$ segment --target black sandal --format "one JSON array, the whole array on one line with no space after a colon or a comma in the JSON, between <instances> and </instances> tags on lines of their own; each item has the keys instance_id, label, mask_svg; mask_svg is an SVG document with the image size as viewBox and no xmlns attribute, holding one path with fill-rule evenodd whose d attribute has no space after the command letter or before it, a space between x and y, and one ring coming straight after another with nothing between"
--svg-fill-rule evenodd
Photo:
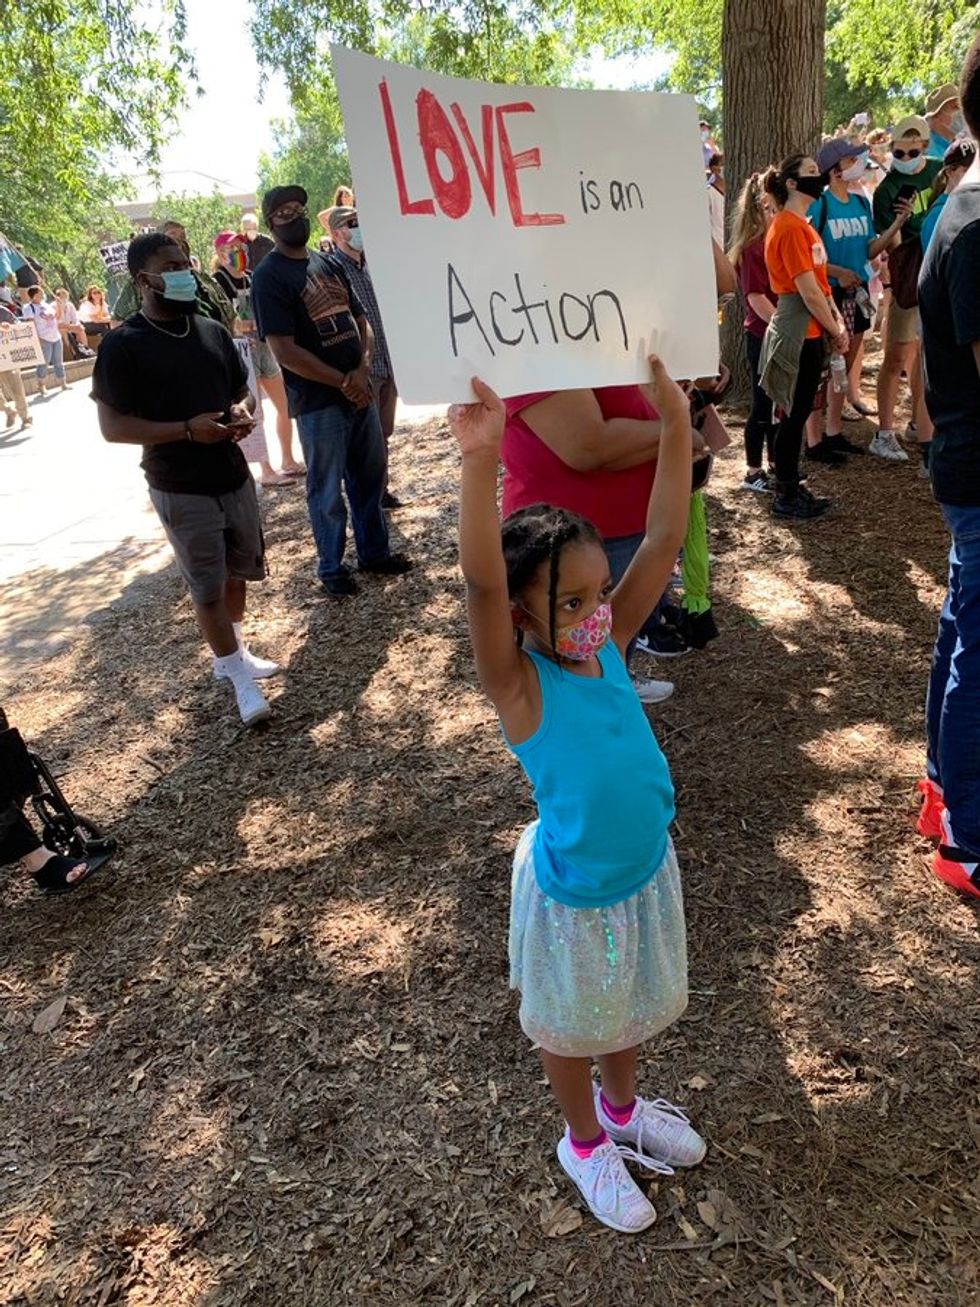
<instances>
[{"instance_id":1,"label":"black sandal","mask_svg":"<svg viewBox=\"0 0 980 1307\"><path fill-rule=\"evenodd\" d=\"M70 893L88 882L96 869L89 859L82 858L78 859L55 853L37 872L32 873L32 877L39 888L49 895L58 895ZM89 865L85 875L73 881L68 881L68 875L85 862Z\"/></svg>"}]
</instances>

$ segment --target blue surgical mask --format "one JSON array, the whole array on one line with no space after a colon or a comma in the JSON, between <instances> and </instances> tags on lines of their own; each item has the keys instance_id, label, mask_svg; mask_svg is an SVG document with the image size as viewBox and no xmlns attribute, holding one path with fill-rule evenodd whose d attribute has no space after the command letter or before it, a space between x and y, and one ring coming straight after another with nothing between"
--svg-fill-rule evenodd
<instances>
[{"instance_id":1,"label":"blue surgical mask","mask_svg":"<svg viewBox=\"0 0 980 1307\"><path fill-rule=\"evenodd\" d=\"M921 155L913 159L898 159L893 157L892 162L892 167L901 174L908 175L914 175L921 171L925 161L924 155Z\"/></svg>"},{"instance_id":2,"label":"blue surgical mask","mask_svg":"<svg viewBox=\"0 0 980 1307\"><path fill-rule=\"evenodd\" d=\"M158 274L164 282L164 290L160 292L165 299L176 302L188 303L196 301L198 291L196 279L191 269L162 272Z\"/></svg>"},{"instance_id":3,"label":"blue surgical mask","mask_svg":"<svg viewBox=\"0 0 980 1307\"><path fill-rule=\"evenodd\" d=\"M351 230L348 239L351 248L358 252L363 252L364 245L362 232L359 227Z\"/></svg>"},{"instance_id":4,"label":"blue surgical mask","mask_svg":"<svg viewBox=\"0 0 980 1307\"><path fill-rule=\"evenodd\" d=\"M961 111L954 112L951 122L951 129L956 137L965 133L966 129L965 119Z\"/></svg>"}]
</instances>

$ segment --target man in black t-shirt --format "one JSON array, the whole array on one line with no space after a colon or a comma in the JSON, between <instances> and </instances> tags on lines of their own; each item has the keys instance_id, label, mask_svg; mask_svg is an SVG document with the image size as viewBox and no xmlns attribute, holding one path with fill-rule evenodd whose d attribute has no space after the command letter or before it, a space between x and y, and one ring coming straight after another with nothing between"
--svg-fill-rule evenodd
<instances>
[{"instance_id":1,"label":"man in black t-shirt","mask_svg":"<svg viewBox=\"0 0 980 1307\"><path fill-rule=\"evenodd\" d=\"M263 196L263 214L277 247L265 257L252 277L252 304L260 336L267 340L283 371L291 415L296 418L307 469L307 501L318 554L318 575L327 594L337 599L356 593L356 584L344 561L347 515L342 488L347 488L360 571L391 575L405 573L412 564L403 555L391 553L382 500L387 474L387 457L370 381L373 336L368 320L344 270L308 248L310 232L306 192L299 186L275 187Z\"/></svg>"},{"instance_id":2,"label":"man in black t-shirt","mask_svg":"<svg viewBox=\"0 0 980 1307\"><path fill-rule=\"evenodd\" d=\"M919 832L940 838L933 866L938 877L962 892L980 899L980 159L977 155L957 189L949 196L927 252L918 284L923 339L927 406L935 428L930 460L932 487L952 536L948 594L940 620L927 701L928 749L923 809L919 819ZM972 136L980 138L980 36L970 49L962 74L961 106Z\"/></svg>"},{"instance_id":3,"label":"man in black t-shirt","mask_svg":"<svg viewBox=\"0 0 980 1307\"><path fill-rule=\"evenodd\" d=\"M142 308L104 338L94 369L92 395L97 403L101 432L107 441L143 445L142 464L154 503L192 598L199 626L214 656L214 676L231 680L242 719L247 726L268 717L271 710L255 681L277 673L277 664L253 656L241 638L247 581L265 578L264 546L254 486L238 443L255 426L246 370L229 333L222 325L197 313L197 287L187 254L170 236L157 232L136 238L128 248L128 270L142 297Z\"/></svg>"}]
</instances>

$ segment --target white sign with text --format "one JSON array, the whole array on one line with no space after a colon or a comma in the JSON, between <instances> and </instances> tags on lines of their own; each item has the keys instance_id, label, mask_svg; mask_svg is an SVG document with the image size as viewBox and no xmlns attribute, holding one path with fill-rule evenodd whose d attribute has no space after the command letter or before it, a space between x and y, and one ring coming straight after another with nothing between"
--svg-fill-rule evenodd
<instances>
[{"instance_id":1,"label":"white sign with text","mask_svg":"<svg viewBox=\"0 0 980 1307\"><path fill-rule=\"evenodd\" d=\"M648 379L647 354L655 349L676 378L715 373L718 360L717 304L702 153L694 98L668 94L531 88L461 80L412 69L333 46L332 57L343 110L360 224L401 396L410 403L471 400L470 377L478 373L502 394L632 383Z\"/></svg>"},{"instance_id":2,"label":"white sign with text","mask_svg":"<svg viewBox=\"0 0 980 1307\"><path fill-rule=\"evenodd\" d=\"M0 324L0 371L18 370L26 367L44 364L44 358L33 321L14 324Z\"/></svg>"}]
</instances>

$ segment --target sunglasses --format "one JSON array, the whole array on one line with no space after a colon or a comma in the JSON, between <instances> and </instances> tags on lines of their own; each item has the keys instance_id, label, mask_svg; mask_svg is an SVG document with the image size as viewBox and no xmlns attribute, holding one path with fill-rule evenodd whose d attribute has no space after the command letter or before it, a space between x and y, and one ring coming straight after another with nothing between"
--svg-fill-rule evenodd
<instances>
[{"instance_id":1,"label":"sunglasses","mask_svg":"<svg viewBox=\"0 0 980 1307\"><path fill-rule=\"evenodd\" d=\"M893 148L892 153L894 157L900 160L910 159L911 160L918 158L923 152L921 148L917 148L906 150L899 148Z\"/></svg>"},{"instance_id":2,"label":"sunglasses","mask_svg":"<svg viewBox=\"0 0 980 1307\"><path fill-rule=\"evenodd\" d=\"M290 221L298 217L303 217L307 216L308 212L307 208L303 206L294 206L294 207L279 209L270 215L270 221L277 223Z\"/></svg>"}]
</instances>

